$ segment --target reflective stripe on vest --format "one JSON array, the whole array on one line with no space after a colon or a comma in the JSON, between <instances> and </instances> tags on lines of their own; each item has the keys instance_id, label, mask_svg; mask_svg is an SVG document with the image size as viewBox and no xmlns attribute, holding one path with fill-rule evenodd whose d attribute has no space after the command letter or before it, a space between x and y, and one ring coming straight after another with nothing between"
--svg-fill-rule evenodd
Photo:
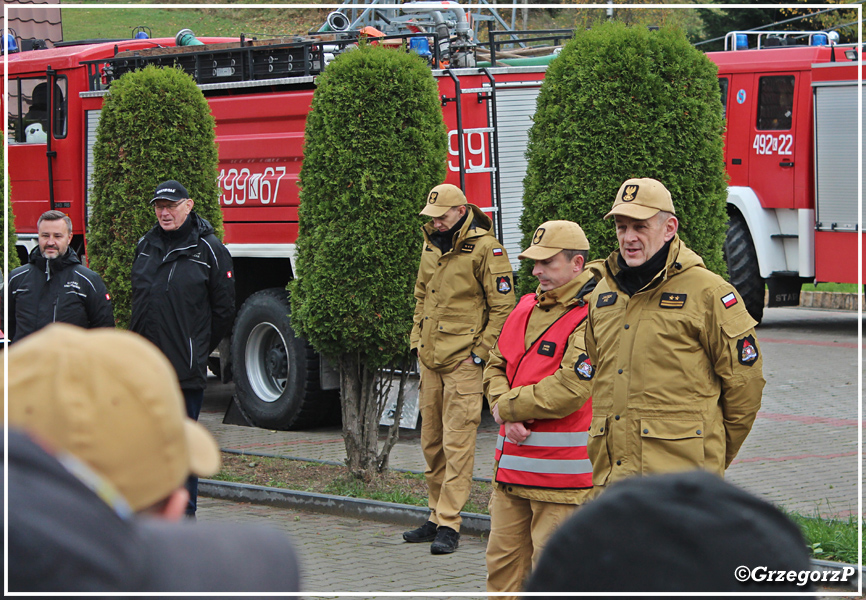
<instances>
[{"instance_id":1,"label":"reflective stripe on vest","mask_svg":"<svg viewBox=\"0 0 866 600\"><path fill-rule=\"evenodd\" d=\"M514 444L505 438L505 428L501 425L494 456L498 463L496 482L548 488L592 488L592 469L586 447L591 416L591 398L580 409L562 419L540 419L527 426L533 432L522 444ZM525 338L529 317L536 304L535 294L526 294L506 321L497 343L499 350L506 362L506 374L512 388L536 383L553 374L559 369L570 336L586 317L589 308L586 304L569 310L547 328L529 348L525 350ZM552 353L539 354L542 343L556 345Z\"/></svg>"}]
</instances>

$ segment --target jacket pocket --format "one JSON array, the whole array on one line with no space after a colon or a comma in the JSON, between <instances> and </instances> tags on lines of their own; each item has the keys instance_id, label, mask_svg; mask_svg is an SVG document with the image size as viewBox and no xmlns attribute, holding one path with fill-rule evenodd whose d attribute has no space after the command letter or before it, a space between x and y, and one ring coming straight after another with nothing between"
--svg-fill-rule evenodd
<instances>
[{"instance_id":1,"label":"jacket pocket","mask_svg":"<svg viewBox=\"0 0 866 600\"><path fill-rule=\"evenodd\" d=\"M645 475L649 474L692 470L704 467L704 426L702 420L685 420L651 419L644 418L640 421L641 459L641 473Z\"/></svg>"},{"instance_id":2,"label":"jacket pocket","mask_svg":"<svg viewBox=\"0 0 866 600\"><path fill-rule=\"evenodd\" d=\"M433 348L434 361L437 367L453 363L459 354L470 348L477 332L478 327L472 324L444 321L439 321L434 335Z\"/></svg>"},{"instance_id":3,"label":"jacket pocket","mask_svg":"<svg viewBox=\"0 0 866 600\"><path fill-rule=\"evenodd\" d=\"M593 416L588 433L587 451L592 464L593 472L592 480L594 486L598 486L605 485L611 472L612 466L607 442L608 438L607 416Z\"/></svg>"}]
</instances>

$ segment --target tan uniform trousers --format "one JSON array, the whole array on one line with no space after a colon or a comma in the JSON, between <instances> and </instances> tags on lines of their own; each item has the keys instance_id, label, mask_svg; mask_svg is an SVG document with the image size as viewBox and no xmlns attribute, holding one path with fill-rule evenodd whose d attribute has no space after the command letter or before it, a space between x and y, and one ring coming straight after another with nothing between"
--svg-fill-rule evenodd
<instances>
[{"instance_id":1,"label":"tan uniform trousers","mask_svg":"<svg viewBox=\"0 0 866 600\"><path fill-rule=\"evenodd\" d=\"M517 594L512 597L499 596L494 598L517 598L521 591L532 569L536 564L549 537L577 509L579 505L554 503L519 497L502 490L499 485L495 485L489 503L489 511L491 518L491 529L486 552L487 576L487 593L511 592Z\"/></svg>"},{"instance_id":2,"label":"tan uniform trousers","mask_svg":"<svg viewBox=\"0 0 866 600\"><path fill-rule=\"evenodd\" d=\"M479 425L483 400L482 385L482 369L480 365L461 362L455 371L446 374L432 371L421 365L421 376L419 402L422 419L421 444L427 467L425 473L428 486L428 505L431 511L429 520L440 526L447 526L459 532L461 520L460 513L469 496L474 463L477 429Z\"/></svg>"}]
</instances>

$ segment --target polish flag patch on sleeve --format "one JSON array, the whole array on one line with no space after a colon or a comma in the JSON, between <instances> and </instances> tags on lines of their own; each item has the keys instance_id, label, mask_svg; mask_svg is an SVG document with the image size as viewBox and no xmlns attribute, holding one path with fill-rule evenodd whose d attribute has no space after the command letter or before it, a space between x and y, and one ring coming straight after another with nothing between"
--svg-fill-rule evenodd
<instances>
[{"instance_id":1,"label":"polish flag patch on sleeve","mask_svg":"<svg viewBox=\"0 0 866 600\"><path fill-rule=\"evenodd\" d=\"M492 252L494 256L502 256L503 254L503 250L500 248L494 248Z\"/></svg>"},{"instance_id":2,"label":"polish flag patch on sleeve","mask_svg":"<svg viewBox=\"0 0 866 600\"><path fill-rule=\"evenodd\" d=\"M734 305L738 302L735 294L732 292L720 298L723 304L727 309Z\"/></svg>"},{"instance_id":3,"label":"polish flag patch on sleeve","mask_svg":"<svg viewBox=\"0 0 866 600\"><path fill-rule=\"evenodd\" d=\"M111 297L110 299L110 295L111 294L107 293L105 295L106 300L110 301Z\"/></svg>"},{"instance_id":4,"label":"polish flag patch on sleeve","mask_svg":"<svg viewBox=\"0 0 866 600\"><path fill-rule=\"evenodd\" d=\"M232 271L227 271L227 278L231 279L233 275L232 276Z\"/></svg>"}]
</instances>

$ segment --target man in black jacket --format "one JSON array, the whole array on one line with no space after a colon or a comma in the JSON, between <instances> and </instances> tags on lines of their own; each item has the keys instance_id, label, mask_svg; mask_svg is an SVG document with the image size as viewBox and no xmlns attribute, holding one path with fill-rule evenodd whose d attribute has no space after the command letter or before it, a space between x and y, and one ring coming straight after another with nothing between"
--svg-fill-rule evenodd
<instances>
[{"instance_id":1,"label":"man in black jacket","mask_svg":"<svg viewBox=\"0 0 866 600\"><path fill-rule=\"evenodd\" d=\"M37 221L38 245L30 254L29 263L12 271L9 278L8 300L9 304L9 321L6 331L9 340L15 342L53 322L63 322L86 328L115 326L110 296L102 279L94 272L83 266L75 251L69 245L72 239L72 223L70 218L61 211L53 210L42 214Z\"/></svg>"},{"instance_id":2,"label":"man in black jacket","mask_svg":"<svg viewBox=\"0 0 866 600\"><path fill-rule=\"evenodd\" d=\"M175 369L184 395L188 417L197 420L201 409L206 381L207 358L231 328L235 312L233 268L230 254L214 234L212 225L192 211L194 204L185 187L177 181L169 180L158 186L150 203L154 208L158 223L140 239L136 249L131 273L132 293L132 312L130 329L144 336L163 351ZM191 476L187 484L191 496L187 515L195 516L198 478Z\"/></svg>"}]
</instances>

